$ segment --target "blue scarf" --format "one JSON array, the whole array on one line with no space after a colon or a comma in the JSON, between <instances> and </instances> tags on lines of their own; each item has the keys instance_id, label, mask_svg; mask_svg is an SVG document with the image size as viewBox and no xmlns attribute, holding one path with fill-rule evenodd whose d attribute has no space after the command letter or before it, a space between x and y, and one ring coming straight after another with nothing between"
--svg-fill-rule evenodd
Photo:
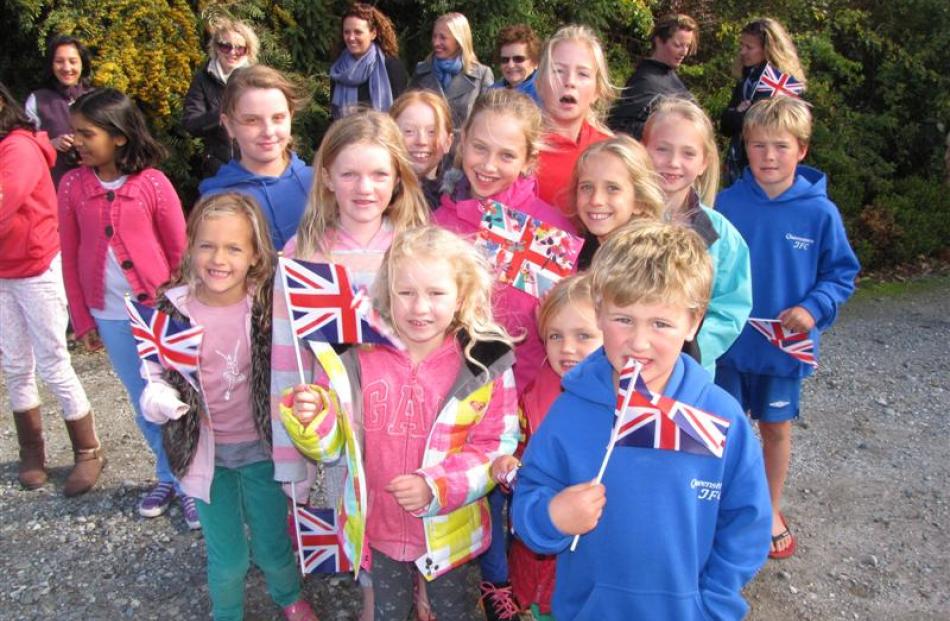
<instances>
[{"instance_id":1,"label":"blue scarf","mask_svg":"<svg viewBox=\"0 0 950 621\"><path fill-rule=\"evenodd\" d=\"M440 59L433 57L432 67L433 73L442 86L443 91L447 91L452 79L461 72L462 66L461 55L448 59Z\"/></svg>"},{"instance_id":2,"label":"blue scarf","mask_svg":"<svg viewBox=\"0 0 950 621\"><path fill-rule=\"evenodd\" d=\"M385 64L385 57L378 45L374 43L366 53L357 60L349 51L344 51L330 69L330 76L335 84L332 95L331 104L335 119L345 115L347 111L358 103L358 87L368 82L372 109L382 112L388 112L393 102L391 87Z\"/></svg>"}]
</instances>

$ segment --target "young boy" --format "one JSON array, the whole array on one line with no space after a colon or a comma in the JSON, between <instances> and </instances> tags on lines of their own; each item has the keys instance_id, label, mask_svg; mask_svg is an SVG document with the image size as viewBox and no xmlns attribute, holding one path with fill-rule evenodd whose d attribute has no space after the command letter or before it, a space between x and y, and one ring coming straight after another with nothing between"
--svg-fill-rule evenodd
<instances>
[{"instance_id":1,"label":"young boy","mask_svg":"<svg viewBox=\"0 0 950 621\"><path fill-rule=\"evenodd\" d=\"M779 320L783 330L808 333L817 359L819 334L834 322L839 306L852 294L859 265L848 241L837 207L827 198L825 174L800 164L807 151L813 121L807 104L797 98L777 97L756 103L746 113L743 132L749 164L740 180L720 194L715 207L733 224L747 242L750 252L753 299L752 318ZM791 420L799 415L799 399L802 379L813 373L813 367L775 346L748 323L732 347L718 360L716 382L732 394L759 424L772 505L772 535L771 558L788 558L795 552L796 542L780 509L783 488L788 469L791 449Z\"/></svg>"},{"instance_id":2,"label":"young boy","mask_svg":"<svg viewBox=\"0 0 950 621\"><path fill-rule=\"evenodd\" d=\"M562 378L563 391L528 446L516 485L512 509L515 534L538 553L558 554L552 614L558 621L650 619L741 619L748 609L740 591L765 561L769 540L770 510L760 450L750 424L733 398L712 383L707 371L681 351L685 341L694 338L709 299L713 269L704 243L696 233L669 223L638 221L617 230L598 251L591 269L592 291L604 345ZM653 447L656 429L648 431L649 446L615 446L601 484L592 484L602 462L615 421L619 374L629 356L640 362L647 389L728 421L722 457ZM668 440L673 421L660 414L661 439ZM691 440L676 426L676 446L685 447ZM576 551L568 550L574 535L581 535Z\"/></svg>"}]
</instances>

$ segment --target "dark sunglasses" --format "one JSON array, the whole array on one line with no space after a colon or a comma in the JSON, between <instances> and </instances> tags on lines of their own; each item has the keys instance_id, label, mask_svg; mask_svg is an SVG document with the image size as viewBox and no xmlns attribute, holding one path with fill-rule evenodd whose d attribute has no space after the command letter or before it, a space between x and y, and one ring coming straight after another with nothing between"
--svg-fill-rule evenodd
<instances>
[{"instance_id":1,"label":"dark sunglasses","mask_svg":"<svg viewBox=\"0 0 950 621\"><path fill-rule=\"evenodd\" d=\"M247 46L236 46L233 44L228 42L216 41L215 44L218 50L226 54L234 54L241 57L247 53Z\"/></svg>"},{"instance_id":2,"label":"dark sunglasses","mask_svg":"<svg viewBox=\"0 0 950 621\"><path fill-rule=\"evenodd\" d=\"M500 56L500 64L504 65L509 63L509 61L513 62L516 64L520 64L524 63L527 59L527 57L523 55L516 55L514 56Z\"/></svg>"}]
</instances>

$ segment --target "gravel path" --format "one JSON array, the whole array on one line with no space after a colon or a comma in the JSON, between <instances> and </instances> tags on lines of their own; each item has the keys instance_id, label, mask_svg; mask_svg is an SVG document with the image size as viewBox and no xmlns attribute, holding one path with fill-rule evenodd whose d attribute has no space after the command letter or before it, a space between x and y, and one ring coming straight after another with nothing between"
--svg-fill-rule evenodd
<instances>
[{"instance_id":1,"label":"gravel path","mask_svg":"<svg viewBox=\"0 0 950 621\"><path fill-rule=\"evenodd\" d=\"M747 590L754 621L850 619L922 620L950 618L950 575L947 484L949 479L950 344L950 280L945 277L895 296L865 295L850 304L824 342L822 369L805 386L802 420L795 426L792 468L786 494L786 515L799 540L799 551L793 559L769 563ZM202 537L187 530L177 507L164 517L145 521L134 508L151 481L146 448L135 427L123 392L104 355L78 354L73 361L93 402L109 463L96 490L78 499L63 499L61 489L71 458L64 426L51 410L45 413L51 482L39 491L22 491L16 481L16 438L11 420L0 433L0 619L208 619ZM308 578L305 589L323 619L353 619L358 603L358 594L346 577ZM248 583L248 619L277 619L280 613L267 597L260 574L253 570ZM0 401L7 407L5 389L0 383Z\"/></svg>"}]
</instances>

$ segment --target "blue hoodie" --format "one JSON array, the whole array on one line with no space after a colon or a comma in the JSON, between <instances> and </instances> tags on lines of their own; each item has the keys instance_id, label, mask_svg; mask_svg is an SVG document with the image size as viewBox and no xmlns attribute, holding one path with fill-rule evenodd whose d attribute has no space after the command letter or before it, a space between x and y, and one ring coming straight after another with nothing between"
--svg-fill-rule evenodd
<instances>
[{"instance_id":1,"label":"blue hoodie","mask_svg":"<svg viewBox=\"0 0 950 621\"><path fill-rule=\"evenodd\" d=\"M268 224L270 235L276 250L281 250L289 239L296 233L299 222L305 209L313 178L313 170L300 159L295 153L291 153L291 163L279 177L256 175L245 168L236 160L232 160L220 168L215 176L203 180L199 185L199 191L202 196L218 194L229 191L233 191L253 197L258 203Z\"/></svg>"},{"instance_id":2,"label":"blue hoodie","mask_svg":"<svg viewBox=\"0 0 950 621\"><path fill-rule=\"evenodd\" d=\"M723 458L639 447L616 447L605 472L606 504L596 528L582 536L575 552L568 551L573 537L558 531L549 517L548 504L563 488L594 479L603 458L614 421L615 393L612 368L601 347L562 379L564 390L529 443L517 480L512 509L515 533L537 553L558 554L552 614L560 621L585 620L674 619L678 621L741 619L748 610L740 591L764 563L770 546L771 508L759 443L735 399L713 384L703 367L682 353L663 394L730 420Z\"/></svg>"},{"instance_id":3,"label":"blue hoodie","mask_svg":"<svg viewBox=\"0 0 950 621\"><path fill-rule=\"evenodd\" d=\"M770 199L747 168L736 183L719 194L716 205L718 211L729 219L746 241L750 252L753 300L751 317L775 319L781 311L794 306L802 306L815 318L816 326L811 332L816 358L819 352L819 334L834 323L840 305L850 297L860 265L850 245L838 209L828 197L826 176L818 170L800 165L792 186L774 199ZM736 341L718 363L743 372L793 378L806 377L814 371L811 366L795 359L771 344L747 324Z\"/></svg>"}]
</instances>

